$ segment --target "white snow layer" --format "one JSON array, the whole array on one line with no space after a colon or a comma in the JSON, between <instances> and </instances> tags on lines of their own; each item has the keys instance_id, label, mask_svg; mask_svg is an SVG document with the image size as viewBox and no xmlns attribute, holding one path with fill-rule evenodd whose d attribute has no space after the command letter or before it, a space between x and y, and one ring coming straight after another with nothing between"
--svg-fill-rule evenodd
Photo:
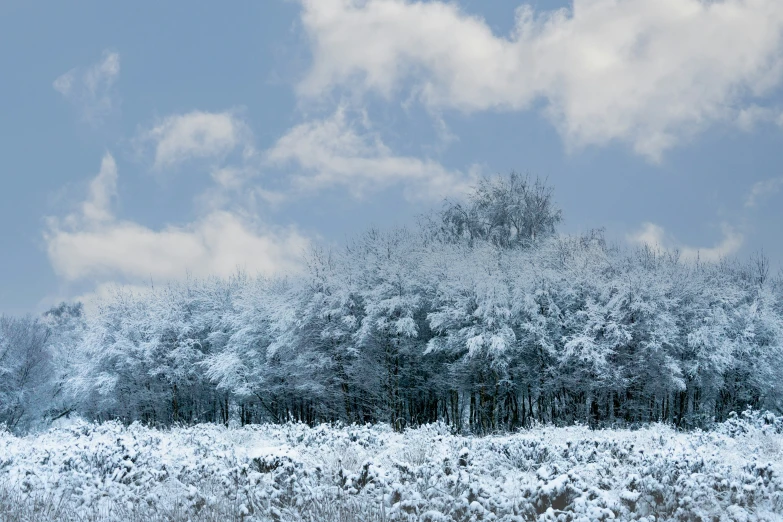
<instances>
[{"instance_id":1,"label":"white snow layer","mask_svg":"<svg viewBox=\"0 0 783 522\"><path fill-rule=\"evenodd\" d=\"M22 438L0 431L0 520L145 520L292 521L296 520L505 521L693 520L718 521L783 520L783 419L753 413L717 426L713 431L678 432L661 424L637 430L591 430L585 427L538 427L516 433L478 438L452 434L446 426L434 425L398 433L385 426L346 426L264 425L239 428L205 425L161 431L137 425L78 423Z\"/></svg>"}]
</instances>

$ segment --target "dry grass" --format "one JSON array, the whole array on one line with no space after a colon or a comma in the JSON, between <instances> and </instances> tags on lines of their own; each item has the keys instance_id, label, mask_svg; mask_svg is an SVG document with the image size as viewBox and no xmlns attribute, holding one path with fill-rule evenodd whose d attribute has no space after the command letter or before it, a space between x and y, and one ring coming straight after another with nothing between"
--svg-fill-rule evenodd
<instances>
[{"instance_id":1,"label":"dry grass","mask_svg":"<svg viewBox=\"0 0 783 522\"><path fill-rule=\"evenodd\" d=\"M36 492L24 494L7 487L0 487L0 522L174 522L246 522L250 520L270 520L312 522L382 522L387 521L382 504L372 505L364 499L353 498L336 491L332 494L305 499L298 505L288 507L271 517L253 518L255 511L252 507L243 514L242 506L228 500L210 505L206 505L196 514L186 508L184 502L171 508L166 508L144 504L126 506L116 503L108 503L100 509L84 514L69 506L67 499L44 493Z\"/></svg>"}]
</instances>

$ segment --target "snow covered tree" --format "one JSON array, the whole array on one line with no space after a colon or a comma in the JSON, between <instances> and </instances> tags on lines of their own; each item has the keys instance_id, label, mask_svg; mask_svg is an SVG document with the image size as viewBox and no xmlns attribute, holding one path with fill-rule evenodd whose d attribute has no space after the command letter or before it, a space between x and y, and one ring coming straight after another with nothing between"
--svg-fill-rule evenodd
<instances>
[{"instance_id":1,"label":"snow covered tree","mask_svg":"<svg viewBox=\"0 0 783 522\"><path fill-rule=\"evenodd\" d=\"M553 235L562 218L562 213L555 205L553 199L553 190L544 180L537 178L532 182L529 176L521 176L513 172L507 177L483 178L464 202L449 201L434 221L433 226L438 236L447 240L466 240L470 243L477 240L484 240L502 248L509 248L532 245L537 240Z\"/></svg>"},{"instance_id":2,"label":"snow covered tree","mask_svg":"<svg viewBox=\"0 0 783 522\"><path fill-rule=\"evenodd\" d=\"M50 404L50 395L49 391L52 370L51 359L48 347L50 332L40 319L29 316L18 318L0 315L0 422L10 429L22 431L31 427L43 416L43 412Z\"/></svg>"},{"instance_id":3,"label":"snow covered tree","mask_svg":"<svg viewBox=\"0 0 783 522\"><path fill-rule=\"evenodd\" d=\"M577 237L555 233L562 216L545 181L515 175L482 180L464 202L450 202L416 229L369 230L342 248L310 250L305 274L284 279L255 277L240 273L228 279L194 279L137 293L120 290L87 316L77 304L52 308L41 320L4 318L0 332L0 420L19 427L37 416L52 418L73 410L92 418L154 423L301 421L388 422L397 429L437 420L477 432L516 428L535 422L608 424L662 421L697 427L747 407L783 408L783 279L770 277L767 261L760 255L749 262L687 263L675 252L608 246L600 229ZM31 414L31 396L48 389L47 410Z\"/></svg>"},{"instance_id":4,"label":"snow covered tree","mask_svg":"<svg viewBox=\"0 0 783 522\"><path fill-rule=\"evenodd\" d=\"M72 413L77 410L78 398L68 393L68 383L75 364L86 327L84 307L81 302L71 303L62 302L43 313L42 322L49 329L50 335L47 345L51 360L51 386L47 409L44 416L50 420L54 420Z\"/></svg>"}]
</instances>

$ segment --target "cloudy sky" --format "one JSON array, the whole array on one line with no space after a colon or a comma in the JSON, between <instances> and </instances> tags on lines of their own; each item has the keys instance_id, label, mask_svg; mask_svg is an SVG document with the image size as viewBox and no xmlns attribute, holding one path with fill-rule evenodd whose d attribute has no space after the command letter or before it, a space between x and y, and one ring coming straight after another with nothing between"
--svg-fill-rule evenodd
<instances>
[{"instance_id":1,"label":"cloudy sky","mask_svg":"<svg viewBox=\"0 0 783 522\"><path fill-rule=\"evenodd\" d=\"M778 0L588 0L532 2L365 0L286 0L218 2L135 2L3 0L0 13L0 312L39 311L60 300L99 295L114 283L142 286L188 276L229 275L240 266L253 273L291 273L301 269L300 255L313 243L335 245L369 226L405 225L449 197L459 197L479 176L516 171L547 177L564 212L566 234L601 226L615 242L679 248L686 258L747 257L763 249L777 270L783 260L783 3Z\"/></svg>"}]
</instances>

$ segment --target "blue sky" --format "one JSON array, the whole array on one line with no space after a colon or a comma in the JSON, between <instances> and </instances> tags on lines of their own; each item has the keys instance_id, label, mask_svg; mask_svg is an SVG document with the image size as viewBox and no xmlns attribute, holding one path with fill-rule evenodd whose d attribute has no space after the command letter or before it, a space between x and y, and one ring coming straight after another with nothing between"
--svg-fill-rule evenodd
<instances>
[{"instance_id":1,"label":"blue sky","mask_svg":"<svg viewBox=\"0 0 783 522\"><path fill-rule=\"evenodd\" d=\"M747 257L763 248L776 271L782 261L783 109L783 4L776 0L577 0L573 2L412 2L400 0L319 0L251 2L47 2L7 0L0 5L0 162L0 313L37 312L62 299L93 299L115 284L142 286L188 276L228 275L239 267L266 274L301 271L301 254L311 244L338 244L367 227L407 224L448 197L458 197L480 176L516 170L547 177L565 214L564 232L572 233L603 225L612 241L680 249L685 258Z\"/></svg>"}]
</instances>

